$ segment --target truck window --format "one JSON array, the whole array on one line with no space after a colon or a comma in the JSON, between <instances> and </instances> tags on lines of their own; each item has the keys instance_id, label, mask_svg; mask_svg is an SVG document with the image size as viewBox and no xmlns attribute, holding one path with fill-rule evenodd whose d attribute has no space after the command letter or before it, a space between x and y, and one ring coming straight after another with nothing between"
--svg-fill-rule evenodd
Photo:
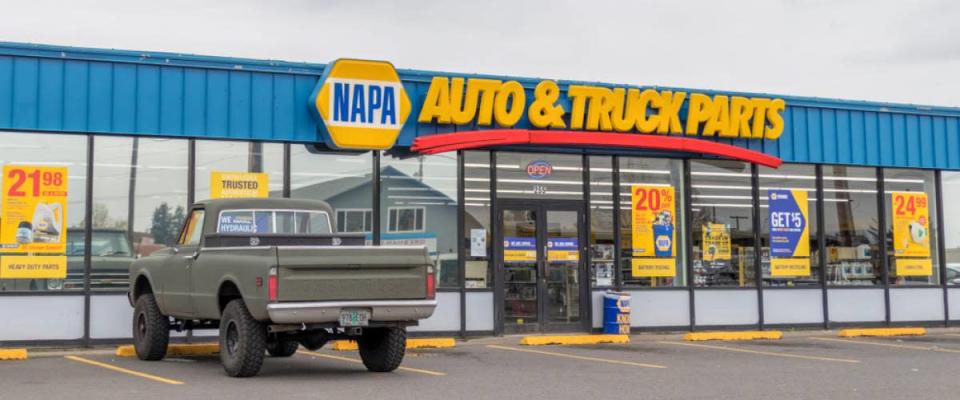
<instances>
[{"instance_id":1,"label":"truck window","mask_svg":"<svg viewBox=\"0 0 960 400\"><path fill-rule=\"evenodd\" d=\"M187 221L186 226L180 239L178 244L185 245L198 245L202 234L202 229L204 214L204 210L199 209L192 211Z\"/></svg>"},{"instance_id":2,"label":"truck window","mask_svg":"<svg viewBox=\"0 0 960 400\"><path fill-rule=\"evenodd\" d=\"M250 233L267 234L271 233L282 234L328 234L332 232L328 214L320 211L296 210L229 210L220 212L217 229L218 233Z\"/></svg>"}]
</instances>

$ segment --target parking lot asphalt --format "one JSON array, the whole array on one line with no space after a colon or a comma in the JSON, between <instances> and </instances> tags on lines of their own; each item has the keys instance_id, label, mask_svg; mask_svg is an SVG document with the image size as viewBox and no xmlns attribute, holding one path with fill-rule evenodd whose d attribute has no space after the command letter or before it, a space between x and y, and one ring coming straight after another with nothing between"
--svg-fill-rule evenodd
<instances>
[{"instance_id":1,"label":"parking lot asphalt","mask_svg":"<svg viewBox=\"0 0 960 400\"><path fill-rule=\"evenodd\" d=\"M228 378L224 373L216 356L169 358L156 363L114 356L112 347L90 350L32 351L30 360L0 362L0 399L44 399L68 397L78 399L167 399L171 398L300 399L343 398L490 399L534 398L565 399L767 399L776 398L799 399L944 399L957 397L957 378L960 367L960 329L931 329L927 336L887 338L838 338L834 332L789 332L782 340L735 342L684 342L678 334L634 334L631 343L578 346L519 346L519 337L512 336L458 341L456 348L408 350L402 369L389 373L368 373L354 351L300 351L290 359L267 359L259 375L248 379Z\"/></svg>"}]
</instances>

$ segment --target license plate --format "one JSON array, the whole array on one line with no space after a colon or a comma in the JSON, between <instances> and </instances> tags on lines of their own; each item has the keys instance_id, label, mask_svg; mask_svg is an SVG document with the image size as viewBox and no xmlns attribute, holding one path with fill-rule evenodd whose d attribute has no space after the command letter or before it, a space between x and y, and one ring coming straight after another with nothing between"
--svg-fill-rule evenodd
<instances>
[{"instance_id":1,"label":"license plate","mask_svg":"<svg viewBox=\"0 0 960 400\"><path fill-rule=\"evenodd\" d=\"M342 326L368 326L371 313L369 310L344 310L340 312L339 319L339 324Z\"/></svg>"}]
</instances>

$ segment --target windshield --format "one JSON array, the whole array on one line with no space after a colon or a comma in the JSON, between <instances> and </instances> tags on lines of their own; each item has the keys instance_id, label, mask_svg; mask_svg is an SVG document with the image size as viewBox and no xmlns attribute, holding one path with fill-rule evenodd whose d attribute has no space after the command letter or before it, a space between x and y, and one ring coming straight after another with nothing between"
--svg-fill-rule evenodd
<instances>
[{"instance_id":1,"label":"windshield","mask_svg":"<svg viewBox=\"0 0 960 400\"><path fill-rule=\"evenodd\" d=\"M320 211L296 210L230 210L220 212L217 229L217 233L250 233L267 234L271 233L293 235L332 234L329 218L326 212Z\"/></svg>"},{"instance_id":2,"label":"windshield","mask_svg":"<svg viewBox=\"0 0 960 400\"><path fill-rule=\"evenodd\" d=\"M91 255L97 257L132 257L131 248L124 232L118 231L99 231L95 230L92 232L91 247L92 250ZM67 237L66 250L67 256L83 256L85 251L84 235L84 231L68 231Z\"/></svg>"}]
</instances>

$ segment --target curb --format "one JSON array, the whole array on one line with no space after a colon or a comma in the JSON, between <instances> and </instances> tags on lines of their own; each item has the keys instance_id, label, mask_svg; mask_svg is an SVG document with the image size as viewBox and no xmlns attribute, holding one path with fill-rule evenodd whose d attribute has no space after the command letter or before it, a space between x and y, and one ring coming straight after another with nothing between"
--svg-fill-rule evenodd
<instances>
[{"instance_id":1,"label":"curb","mask_svg":"<svg viewBox=\"0 0 960 400\"><path fill-rule=\"evenodd\" d=\"M168 345L166 356L201 356L219 354L219 345L215 343L209 343L207 344L172 344ZM136 357L136 352L132 345L117 346L115 355L119 357Z\"/></svg>"},{"instance_id":2,"label":"curb","mask_svg":"<svg viewBox=\"0 0 960 400\"><path fill-rule=\"evenodd\" d=\"M5 361L11 361L28 360L28 351L24 348L11 348L9 349L0 349L0 360Z\"/></svg>"},{"instance_id":3,"label":"curb","mask_svg":"<svg viewBox=\"0 0 960 400\"><path fill-rule=\"evenodd\" d=\"M455 339L451 338L414 338L406 340L406 349L431 348L450 348L455 347ZM333 342L331 349L337 351L349 351L358 350L357 342L352 340L337 340Z\"/></svg>"},{"instance_id":4,"label":"curb","mask_svg":"<svg viewBox=\"0 0 960 400\"><path fill-rule=\"evenodd\" d=\"M839 331L838 336L841 337L878 337L901 336L922 336L926 334L926 328L911 328L878 328L856 329L844 329Z\"/></svg>"},{"instance_id":5,"label":"curb","mask_svg":"<svg viewBox=\"0 0 960 400\"><path fill-rule=\"evenodd\" d=\"M684 334L683 341L708 341L712 340L729 341L764 340L777 340L782 339L783 335L782 331L739 331L735 332L695 332Z\"/></svg>"},{"instance_id":6,"label":"curb","mask_svg":"<svg viewBox=\"0 0 960 400\"><path fill-rule=\"evenodd\" d=\"M627 335L560 335L556 336L526 336L521 339L519 344L529 346L552 345L578 345L601 344L625 344L630 342L630 337Z\"/></svg>"}]
</instances>

